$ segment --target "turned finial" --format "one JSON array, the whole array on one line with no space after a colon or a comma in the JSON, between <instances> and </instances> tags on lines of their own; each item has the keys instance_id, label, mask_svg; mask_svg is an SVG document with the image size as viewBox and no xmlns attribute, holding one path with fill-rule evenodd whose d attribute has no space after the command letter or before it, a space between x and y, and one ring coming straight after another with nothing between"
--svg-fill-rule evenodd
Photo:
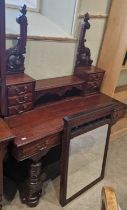
<instances>
[{"instance_id":1,"label":"turned finial","mask_svg":"<svg viewBox=\"0 0 127 210\"><path fill-rule=\"evenodd\" d=\"M22 23L26 21L27 21L26 12L27 14L27 6L24 4L20 9L20 13L21 13L16 19L17 23L21 24Z\"/></svg>"}]
</instances>

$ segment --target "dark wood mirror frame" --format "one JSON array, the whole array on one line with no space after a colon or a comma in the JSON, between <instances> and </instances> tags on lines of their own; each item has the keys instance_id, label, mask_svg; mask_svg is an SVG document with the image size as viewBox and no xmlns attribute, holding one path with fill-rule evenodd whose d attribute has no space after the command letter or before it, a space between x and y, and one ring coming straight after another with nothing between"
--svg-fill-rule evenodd
<instances>
[{"instance_id":1,"label":"dark wood mirror frame","mask_svg":"<svg viewBox=\"0 0 127 210\"><path fill-rule=\"evenodd\" d=\"M60 203L63 207L64 206L74 199L87 190L93 186L98 182L104 178L105 169L107 154L108 147L110 134L111 131L112 119L111 115L108 115L95 120L88 121L87 117L88 115L88 113L83 112L85 113L80 113L70 116L64 118L64 132L62 142L62 148L61 167L60 187ZM86 186L85 186L79 191L72 195L71 197L67 198L67 186L68 174L69 154L70 140L75 137L82 134L86 133L101 126L105 125L107 124L109 125L108 128L105 146L104 150L104 154L102 163L102 167L100 176L96 178L96 179ZM95 116L96 116L96 111L94 112Z\"/></svg>"}]
</instances>

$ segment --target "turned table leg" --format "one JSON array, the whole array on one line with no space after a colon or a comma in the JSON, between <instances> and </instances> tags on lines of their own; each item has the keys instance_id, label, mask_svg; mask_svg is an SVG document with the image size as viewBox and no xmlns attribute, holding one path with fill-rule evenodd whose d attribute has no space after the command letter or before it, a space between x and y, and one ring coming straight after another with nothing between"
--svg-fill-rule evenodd
<instances>
[{"instance_id":1,"label":"turned table leg","mask_svg":"<svg viewBox=\"0 0 127 210\"><path fill-rule=\"evenodd\" d=\"M37 155L38 156L31 157L31 161L29 169L29 176L25 183L20 187L20 195L22 202L27 204L28 206L32 207L36 207L38 205L40 196L41 196L43 182L42 177L42 157L43 157L47 154L48 150L44 150L44 151Z\"/></svg>"},{"instance_id":2,"label":"turned table leg","mask_svg":"<svg viewBox=\"0 0 127 210\"><path fill-rule=\"evenodd\" d=\"M37 205L39 201L40 195L41 197L42 188L41 173L42 169L42 165L41 161L32 161L31 165L30 163L29 173L29 177L25 183L23 185L20 190L20 193L22 202L27 204L28 206L33 207L37 206Z\"/></svg>"},{"instance_id":3,"label":"turned table leg","mask_svg":"<svg viewBox=\"0 0 127 210\"><path fill-rule=\"evenodd\" d=\"M41 195L42 189L42 185L40 177L41 175L41 168L42 164L41 161L39 162L33 162L30 167L30 175L28 183L28 190L27 201L27 205L32 206L30 207L34 207L37 206L37 205L39 201L39 199Z\"/></svg>"}]
</instances>

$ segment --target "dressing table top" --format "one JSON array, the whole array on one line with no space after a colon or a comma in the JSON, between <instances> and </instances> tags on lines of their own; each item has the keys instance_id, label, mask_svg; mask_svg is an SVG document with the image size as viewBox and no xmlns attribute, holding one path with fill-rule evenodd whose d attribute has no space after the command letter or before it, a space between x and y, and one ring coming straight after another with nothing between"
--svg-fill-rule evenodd
<instances>
[{"instance_id":1,"label":"dressing table top","mask_svg":"<svg viewBox=\"0 0 127 210\"><path fill-rule=\"evenodd\" d=\"M35 90L37 91L41 90L45 90L53 88L65 87L75 85L79 85L84 83L84 80L82 80L76 76L63 76L65 77L60 77L48 79L38 80L36 81L36 85Z\"/></svg>"},{"instance_id":2,"label":"dressing table top","mask_svg":"<svg viewBox=\"0 0 127 210\"><path fill-rule=\"evenodd\" d=\"M0 143L1 143L5 141L12 139L14 139L15 136L12 134L12 132L6 123L5 121L4 123L4 120L0 118Z\"/></svg>"},{"instance_id":3,"label":"dressing table top","mask_svg":"<svg viewBox=\"0 0 127 210\"><path fill-rule=\"evenodd\" d=\"M87 97L83 97L81 96L75 97L52 103L52 104L47 105L36 108L33 110L25 113L21 115L9 117L5 119L7 123L11 129L12 133L16 136L14 143L17 147L19 147L43 138L62 131L64 125L63 118L66 116L81 112L85 112L89 114L89 118L90 118L90 114L95 115L93 111L98 110L98 116L93 116L94 118L99 117L99 116L104 109L110 107L110 113L111 111L111 106L113 106L113 108L118 105L117 101L101 93L100 94L92 96Z\"/></svg>"},{"instance_id":4,"label":"dressing table top","mask_svg":"<svg viewBox=\"0 0 127 210\"><path fill-rule=\"evenodd\" d=\"M11 75L7 75L6 78L6 84L7 86L11 85L22 84L31 82L35 81L35 80L26 74L14 74L13 76Z\"/></svg>"}]
</instances>

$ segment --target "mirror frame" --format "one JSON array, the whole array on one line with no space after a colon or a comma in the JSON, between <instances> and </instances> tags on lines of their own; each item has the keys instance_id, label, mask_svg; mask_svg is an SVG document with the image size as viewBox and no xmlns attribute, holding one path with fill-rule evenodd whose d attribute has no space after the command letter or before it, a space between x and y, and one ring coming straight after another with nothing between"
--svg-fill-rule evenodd
<instances>
[{"instance_id":1,"label":"mirror frame","mask_svg":"<svg viewBox=\"0 0 127 210\"><path fill-rule=\"evenodd\" d=\"M62 150L61 161L60 190L60 203L63 207L64 206L80 195L87 190L93 186L104 178L106 161L108 148L109 143L109 139L111 131L112 120L111 119L111 115L109 115L102 117L98 118L96 115L96 111L95 113L96 119L94 116L94 119L88 121L88 113L84 112L86 113L80 113L70 116L66 116L64 119L64 132L62 138ZM67 187L68 171L69 157L69 153L70 141L72 138L92 130L104 125L107 124L108 124L108 128L105 146L101 172L100 176L95 180L86 186L81 189L81 190L77 192L73 195L71 197L67 198Z\"/></svg>"}]
</instances>

